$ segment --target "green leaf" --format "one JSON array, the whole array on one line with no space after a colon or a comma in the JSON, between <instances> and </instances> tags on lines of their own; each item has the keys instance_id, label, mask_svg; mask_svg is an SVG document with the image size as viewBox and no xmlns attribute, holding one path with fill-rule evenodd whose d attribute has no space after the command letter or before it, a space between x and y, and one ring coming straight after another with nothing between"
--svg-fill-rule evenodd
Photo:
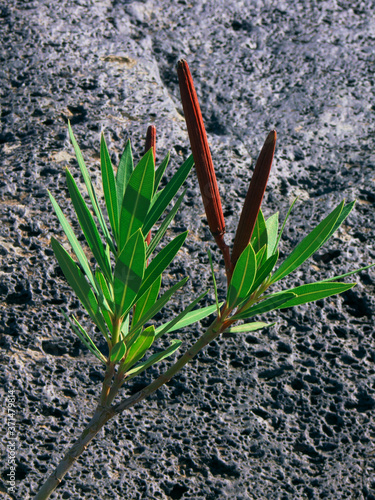
<instances>
[{"instance_id":1,"label":"green leaf","mask_svg":"<svg viewBox=\"0 0 375 500\"><path fill-rule=\"evenodd\" d=\"M141 285L144 273L145 263L145 245L143 235L140 228L127 242L119 256L114 269L114 295L116 307L116 313L118 317L122 317L125 313L133 304Z\"/></svg>"},{"instance_id":2,"label":"green leaf","mask_svg":"<svg viewBox=\"0 0 375 500\"><path fill-rule=\"evenodd\" d=\"M154 163L152 150L149 150L143 157L135 168L130 178L125 193L120 218L119 248L122 249L127 241L136 231L142 227L147 214L153 193L154 179Z\"/></svg>"},{"instance_id":3,"label":"green leaf","mask_svg":"<svg viewBox=\"0 0 375 500\"><path fill-rule=\"evenodd\" d=\"M144 356L145 352L149 349L153 342L155 338L155 329L153 325L143 330L135 341L131 346L128 351L125 361L121 364L119 369L121 372L125 372L128 370Z\"/></svg>"},{"instance_id":4,"label":"green leaf","mask_svg":"<svg viewBox=\"0 0 375 500\"><path fill-rule=\"evenodd\" d=\"M281 265L272 277L271 282L272 284L291 273L310 257L314 253L327 241L327 238L331 231L335 226L335 224L343 209L344 202L342 202L308 235L303 239Z\"/></svg>"},{"instance_id":5,"label":"green leaf","mask_svg":"<svg viewBox=\"0 0 375 500\"><path fill-rule=\"evenodd\" d=\"M272 271L278 259L279 251L278 253L278 249L275 254L268 258L262 265L257 272L256 275L254 282L250 290L249 295L255 291L264 281L269 275Z\"/></svg>"},{"instance_id":6,"label":"green leaf","mask_svg":"<svg viewBox=\"0 0 375 500\"><path fill-rule=\"evenodd\" d=\"M121 157L116 176L117 199L118 207L118 213L120 216L123 203L125 191L132 173L133 171L133 160L130 140L128 140L125 147L124 151Z\"/></svg>"},{"instance_id":7,"label":"green leaf","mask_svg":"<svg viewBox=\"0 0 375 500\"><path fill-rule=\"evenodd\" d=\"M52 247L59 264L68 282L87 311L94 322L102 332L107 339L108 337L105 323L101 315L98 303L94 293L80 269L58 241L52 237L51 242Z\"/></svg>"},{"instance_id":8,"label":"green leaf","mask_svg":"<svg viewBox=\"0 0 375 500\"><path fill-rule=\"evenodd\" d=\"M223 332L226 333L242 333L255 331L261 329L272 326L276 323L270 323L270 324L263 322L254 322L252 323L244 324L232 327L230 327Z\"/></svg>"},{"instance_id":9,"label":"green leaf","mask_svg":"<svg viewBox=\"0 0 375 500\"><path fill-rule=\"evenodd\" d=\"M163 325L156 330L156 339L160 337L166 333L175 329L177 324L182 324L186 321L186 317L190 312L197 304L208 292L204 292L198 297L184 310L180 313L171 321L164 325Z\"/></svg>"},{"instance_id":10,"label":"green leaf","mask_svg":"<svg viewBox=\"0 0 375 500\"><path fill-rule=\"evenodd\" d=\"M232 308L244 301L248 295L254 281L256 270L256 256L253 248L250 243L241 254L236 264L229 286L227 297L228 307Z\"/></svg>"},{"instance_id":11,"label":"green leaf","mask_svg":"<svg viewBox=\"0 0 375 500\"><path fill-rule=\"evenodd\" d=\"M240 312L236 314L230 319L245 319L250 318L256 315L263 314L279 308L279 306L292 299L296 295L290 291L271 296L247 309Z\"/></svg>"},{"instance_id":12,"label":"green leaf","mask_svg":"<svg viewBox=\"0 0 375 500\"><path fill-rule=\"evenodd\" d=\"M215 300L217 312L218 317L220 317L220 312L218 296L217 287L214 271L212 258L210 250L207 247L207 251L209 259L210 264L211 272L213 283L214 288Z\"/></svg>"},{"instance_id":13,"label":"green leaf","mask_svg":"<svg viewBox=\"0 0 375 500\"><path fill-rule=\"evenodd\" d=\"M180 346L182 342L179 340L174 339L171 342L170 346L165 350L159 353L153 355L145 361L139 364L133 368L129 370L126 374L126 380L129 380L134 377L138 375L144 371L151 366L155 364L172 355Z\"/></svg>"},{"instance_id":14,"label":"green leaf","mask_svg":"<svg viewBox=\"0 0 375 500\"><path fill-rule=\"evenodd\" d=\"M86 187L88 193L96 216L97 216L99 223L107 242L110 244L112 253L115 253L115 249L112 241L98 202L97 197L92 184L90 177L81 152L77 142L75 138L69 121L68 125L69 135L74 148L78 164L80 168Z\"/></svg>"},{"instance_id":15,"label":"green leaf","mask_svg":"<svg viewBox=\"0 0 375 500\"><path fill-rule=\"evenodd\" d=\"M126 315L122 323L120 331L122 339L125 339L128 334L129 330L129 315L130 314Z\"/></svg>"},{"instance_id":16,"label":"green leaf","mask_svg":"<svg viewBox=\"0 0 375 500\"><path fill-rule=\"evenodd\" d=\"M162 273L171 262L184 242L187 236L188 230L175 238L162 249L154 258L149 264L145 271L144 278L138 294L140 298L143 294Z\"/></svg>"},{"instance_id":17,"label":"green leaf","mask_svg":"<svg viewBox=\"0 0 375 500\"><path fill-rule=\"evenodd\" d=\"M256 254L256 264L257 270L259 269L263 261L265 256L266 256L267 244L265 244Z\"/></svg>"},{"instance_id":18,"label":"green leaf","mask_svg":"<svg viewBox=\"0 0 375 500\"><path fill-rule=\"evenodd\" d=\"M344 283L329 282L317 282L314 283L303 285L288 290L288 292L293 292L296 296L278 307L280 309L291 307L311 302L345 292L357 284L353 283L348 284Z\"/></svg>"},{"instance_id":19,"label":"green leaf","mask_svg":"<svg viewBox=\"0 0 375 500\"><path fill-rule=\"evenodd\" d=\"M158 230L153 237L146 251L146 257L148 258L153 252L158 244L161 240L169 226L175 215L183 199L186 192L186 188L175 204L172 209L165 218L163 222Z\"/></svg>"},{"instance_id":20,"label":"green leaf","mask_svg":"<svg viewBox=\"0 0 375 500\"><path fill-rule=\"evenodd\" d=\"M278 231L279 217L279 213L277 212L269 217L266 222L267 236L268 241L267 248L267 258L271 257L277 249L276 243L277 241Z\"/></svg>"},{"instance_id":21,"label":"green leaf","mask_svg":"<svg viewBox=\"0 0 375 500\"><path fill-rule=\"evenodd\" d=\"M331 278L326 278L328 279L321 280L321 282L329 282L335 280L341 279L358 273L373 267L375 266L375 263L369 265L350 272L344 274L339 276L335 276Z\"/></svg>"},{"instance_id":22,"label":"green leaf","mask_svg":"<svg viewBox=\"0 0 375 500\"><path fill-rule=\"evenodd\" d=\"M268 243L267 238L267 233L265 220L261 208L259 211L254 228L253 235L252 233L251 243L255 252L258 252L262 247Z\"/></svg>"},{"instance_id":23,"label":"green leaf","mask_svg":"<svg viewBox=\"0 0 375 500\"><path fill-rule=\"evenodd\" d=\"M112 165L107 147L103 133L102 132L101 139L100 151L101 163L102 183L108 216L116 242L118 239L119 221L119 217L115 178Z\"/></svg>"},{"instance_id":24,"label":"green leaf","mask_svg":"<svg viewBox=\"0 0 375 500\"><path fill-rule=\"evenodd\" d=\"M112 348L111 350L110 359L113 363L119 361L125 356L126 352L126 346L123 340L121 340L115 344Z\"/></svg>"},{"instance_id":25,"label":"green leaf","mask_svg":"<svg viewBox=\"0 0 375 500\"><path fill-rule=\"evenodd\" d=\"M212 305L206 307L195 310L184 315L183 319L182 319L175 323L174 320L168 322L164 324L159 326L156 330L156 338L160 337L162 333L176 331L207 317L215 312L216 308L216 305ZM219 303L219 307L223 306L223 302ZM163 332L163 331L168 325L168 329ZM197 301L201 298L198 298Z\"/></svg>"},{"instance_id":26,"label":"green leaf","mask_svg":"<svg viewBox=\"0 0 375 500\"><path fill-rule=\"evenodd\" d=\"M112 276L110 264L108 260L99 234L93 218L71 174L67 168L66 170L67 183L69 191L79 222L88 244L94 255L94 256L106 278L111 282Z\"/></svg>"},{"instance_id":27,"label":"green leaf","mask_svg":"<svg viewBox=\"0 0 375 500\"><path fill-rule=\"evenodd\" d=\"M152 207L147 216L142 230L144 235L146 236L155 223L160 217L171 201L185 180L191 169L194 163L193 157L191 155L178 170L163 190L162 193Z\"/></svg>"},{"instance_id":28,"label":"green leaf","mask_svg":"<svg viewBox=\"0 0 375 500\"><path fill-rule=\"evenodd\" d=\"M73 316L74 322L75 320L76 325L72 322L68 316L61 310L62 313L66 319L69 323L73 330L83 343L90 351L98 359L105 364L107 361L104 355L101 353L88 334L83 328L75 317Z\"/></svg>"},{"instance_id":29,"label":"green leaf","mask_svg":"<svg viewBox=\"0 0 375 500\"><path fill-rule=\"evenodd\" d=\"M158 168L156 169L155 173L155 177L154 194L156 193L162 177L164 173L169 162L170 157L170 153L168 152L166 156Z\"/></svg>"},{"instance_id":30,"label":"green leaf","mask_svg":"<svg viewBox=\"0 0 375 500\"><path fill-rule=\"evenodd\" d=\"M330 232L327 236L325 241L327 241L332 235L341 225L350 213L354 207L354 206L356 202L354 199L354 201L350 203L345 206L344 207L336 222Z\"/></svg>"},{"instance_id":31,"label":"green leaf","mask_svg":"<svg viewBox=\"0 0 375 500\"><path fill-rule=\"evenodd\" d=\"M285 218L281 229L275 245L275 252L278 247L280 242L280 240L281 238L286 225L286 223L294 206L294 205L298 199L298 197L296 197L293 201L289 209Z\"/></svg>"},{"instance_id":32,"label":"green leaf","mask_svg":"<svg viewBox=\"0 0 375 500\"><path fill-rule=\"evenodd\" d=\"M162 307L167 303L173 294L187 282L189 278L186 277L172 287L166 292L156 301L154 305L149 308L146 312L130 330L129 335L130 335L144 325L148 321L156 314L157 314Z\"/></svg>"},{"instance_id":33,"label":"green leaf","mask_svg":"<svg viewBox=\"0 0 375 500\"><path fill-rule=\"evenodd\" d=\"M132 322L135 326L136 323L147 311L156 301L160 290L161 282L161 276L159 276L147 290L136 302L135 308L133 313Z\"/></svg>"},{"instance_id":34,"label":"green leaf","mask_svg":"<svg viewBox=\"0 0 375 500\"><path fill-rule=\"evenodd\" d=\"M104 296L104 297L112 307L110 308L113 309L113 304L114 300L112 286L111 289L108 286L108 284L103 274L100 270L96 269L95 276L101 290Z\"/></svg>"},{"instance_id":35,"label":"green leaf","mask_svg":"<svg viewBox=\"0 0 375 500\"><path fill-rule=\"evenodd\" d=\"M67 237L78 260L91 285L96 292L97 290L97 285L95 282L94 276L92 272L86 256L71 227L69 223L65 217L56 201L50 192L48 191L49 196L57 216Z\"/></svg>"}]
</instances>

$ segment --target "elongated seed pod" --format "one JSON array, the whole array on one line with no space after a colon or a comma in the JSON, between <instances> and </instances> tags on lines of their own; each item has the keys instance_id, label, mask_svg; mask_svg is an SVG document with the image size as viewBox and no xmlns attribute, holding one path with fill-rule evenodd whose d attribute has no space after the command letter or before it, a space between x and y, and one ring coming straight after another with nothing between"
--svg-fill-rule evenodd
<instances>
[{"instance_id":1,"label":"elongated seed pod","mask_svg":"<svg viewBox=\"0 0 375 500\"><path fill-rule=\"evenodd\" d=\"M275 149L277 135L275 129L268 134L257 161L244 204L235 236L231 258L232 264L234 267L242 252L250 242L257 218L267 184L272 163Z\"/></svg>"},{"instance_id":2,"label":"elongated seed pod","mask_svg":"<svg viewBox=\"0 0 375 500\"><path fill-rule=\"evenodd\" d=\"M156 128L154 125L150 125L147 130L146 137L145 149L145 153L147 153L152 147L154 162L155 165L156 151ZM148 245L149 245L151 240L151 232L150 230L145 240L147 244Z\"/></svg>"},{"instance_id":3,"label":"elongated seed pod","mask_svg":"<svg viewBox=\"0 0 375 500\"><path fill-rule=\"evenodd\" d=\"M225 234L225 224L217 182L205 129L201 112L189 67L185 60L179 60L177 67L181 97L190 142L201 193L209 227L214 237Z\"/></svg>"}]
</instances>

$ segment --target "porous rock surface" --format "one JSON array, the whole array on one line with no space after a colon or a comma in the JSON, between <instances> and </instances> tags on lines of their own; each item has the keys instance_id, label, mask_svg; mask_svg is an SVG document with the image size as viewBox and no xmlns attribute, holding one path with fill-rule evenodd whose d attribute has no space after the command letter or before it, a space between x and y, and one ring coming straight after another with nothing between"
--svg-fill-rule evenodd
<instances>
[{"instance_id":1,"label":"porous rock surface","mask_svg":"<svg viewBox=\"0 0 375 500\"><path fill-rule=\"evenodd\" d=\"M51 235L66 243L46 192L50 189L70 219L75 220L66 187L64 169L66 164L83 186L66 129L69 118L96 185L100 179L98 158L100 131L104 131L115 165L127 138L131 139L136 156L142 153L146 128L151 122L157 126L157 162L171 149L170 173L190 154L175 68L178 58L187 58L194 78L214 158L227 225L227 242L232 240L257 154L268 131L275 128L279 136L274 165L262 208L267 217L278 210L283 218L293 198L299 196L282 241L281 258L342 199L358 199L355 209L341 229L308 263L279 285L279 289L346 272L375 261L374 51L375 25L372 0L179 1L83 0L14 0L0 5L0 62L1 147L0 198L1 389L3 398L13 389L17 395L17 449L16 493L7 492L7 467L1 469L1 488L4 498L30 499L93 413L104 370L69 329L59 309L77 314L91 328L62 274L50 247ZM57 499L375 499L375 391L374 270L359 273L356 287L342 295L265 317L277 324L261 333L224 335L198 355L179 375L147 400L107 424L51 497ZM212 248L221 297L226 289L221 260L209 234L194 172L186 180L187 197L165 241L187 228L190 232L186 243L164 277L163 288L188 275L189 284L156 319L165 322L211 284L206 248ZM167 361L130 382L123 394L131 394L151 381L171 362ZM188 347L209 323L209 319L178 334ZM1 443L1 463L6 462L6 438ZM202 305L214 303L211 290ZM95 340L105 349L99 335L91 329Z\"/></svg>"}]
</instances>

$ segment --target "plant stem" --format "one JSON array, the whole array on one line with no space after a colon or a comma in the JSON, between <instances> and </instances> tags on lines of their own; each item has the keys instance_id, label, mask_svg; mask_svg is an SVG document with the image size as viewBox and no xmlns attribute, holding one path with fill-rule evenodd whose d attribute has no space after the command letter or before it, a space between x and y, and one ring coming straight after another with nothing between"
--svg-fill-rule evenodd
<instances>
[{"instance_id":1,"label":"plant stem","mask_svg":"<svg viewBox=\"0 0 375 500\"><path fill-rule=\"evenodd\" d=\"M154 392L167 382L179 371L203 348L218 336L227 326L223 317L220 318L216 318L207 330L187 352L173 365L163 374L159 376L156 380L140 391L119 403L113 408L114 414L118 414L139 402Z\"/></svg>"},{"instance_id":2,"label":"plant stem","mask_svg":"<svg viewBox=\"0 0 375 500\"><path fill-rule=\"evenodd\" d=\"M167 382L179 371L203 348L228 327L225 312L220 319L216 318L206 331L186 353L173 365L163 374L159 376L156 380L137 393L125 399L115 406L108 407L98 406L90 422L75 443L68 451L55 470L49 477L33 500L46 500L61 482L64 476L87 447L91 441L105 424L109 420L116 415L133 406L154 392ZM110 397L105 400L109 403L114 398L119 386L119 384L115 389L114 385L111 390ZM109 373L109 365L106 372Z\"/></svg>"},{"instance_id":3,"label":"plant stem","mask_svg":"<svg viewBox=\"0 0 375 500\"><path fill-rule=\"evenodd\" d=\"M91 441L110 418L114 416L113 412L109 409L98 407L95 412L90 422L72 447L68 451L55 470L49 477L37 494L34 498L34 500L46 500L61 482L64 476L73 465L79 457L85 450Z\"/></svg>"}]
</instances>

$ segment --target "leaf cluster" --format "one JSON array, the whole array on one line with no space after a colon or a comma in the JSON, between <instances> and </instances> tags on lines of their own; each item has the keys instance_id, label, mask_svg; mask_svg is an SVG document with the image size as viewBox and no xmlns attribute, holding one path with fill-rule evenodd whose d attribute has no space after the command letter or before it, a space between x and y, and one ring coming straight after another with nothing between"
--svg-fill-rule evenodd
<instances>
[{"instance_id":1,"label":"leaf cluster","mask_svg":"<svg viewBox=\"0 0 375 500\"><path fill-rule=\"evenodd\" d=\"M95 258L96 266L92 267L69 222L51 193L49 197L68 240L76 260L72 258L68 252L54 237L51 241L53 250L65 277L94 323L106 339L108 346L108 356L104 355L95 344L91 337L74 316L66 318L77 335L90 351L104 364L118 364L122 379L129 379L139 374L150 366L173 354L181 344L181 340L172 340L168 348L149 357L146 361L140 362L154 341L166 333L188 325L210 314L215 308L209 307L196 311L192 310L205 293L196 299L173 320L156 328L148 323L186 282L187 277L177 283L159 297L162 275L177 253L186 239L187 231L177 236L160 250L156 251L182 201L184 193L180 195L154 234L150 244L145 244L145 238L159 220L181 187L194 164L191 155L176 172L163 189L159 189L161 179L168 165L168 154L156 170L151 149L142 157L138 164L134 166L130 140L126 145L115 173L104 137L101 136L100 152L101 174L105 205L109 222L108 227L81 152L69 123L69 132L90 202L90 207L85 200L68 168L66 172L67 185L78 221L88 247Z\"/></svg>"}]
</instances>

